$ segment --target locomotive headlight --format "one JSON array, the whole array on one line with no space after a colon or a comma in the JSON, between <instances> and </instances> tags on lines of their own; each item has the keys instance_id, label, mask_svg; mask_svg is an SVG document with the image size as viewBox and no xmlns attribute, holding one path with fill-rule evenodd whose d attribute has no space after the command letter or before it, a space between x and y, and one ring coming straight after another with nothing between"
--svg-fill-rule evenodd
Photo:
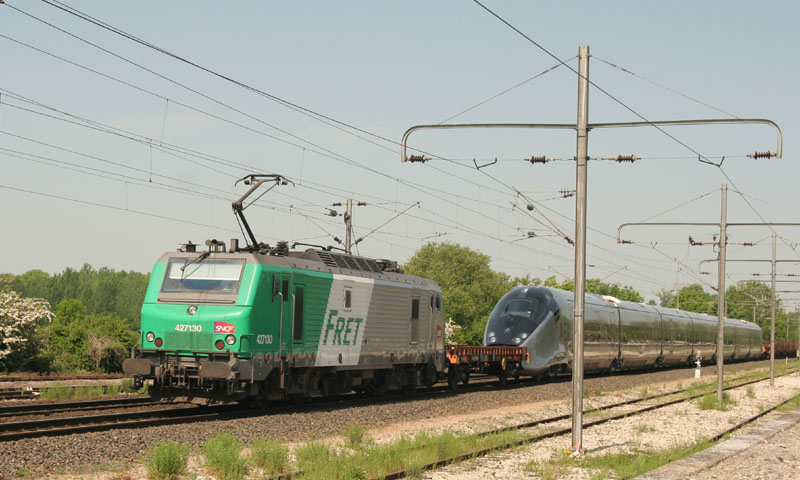
<instances>
[{"instance_id":1,"label":"locomotive headlight","mask_svg":"<svg viewBox=\"0 0 800 480\"><path fill-rule=\"evenodd\" d=\"M225 342L229 345L234 345L236 342L236 337L233 335L227 335L225 338Z\"/></svg>"},{"instance_id":2,"label":"locomotive headlight","mask_svg":"<svg viewBox=\"0 0 800 480\"><path fill-rule=\"evenodd\" d=\"M145 337L147 342L153 342L155 338L155 336L153 332L148 332Z\"/></svg>"},{"instance_id":3,"label":"locomotive headlight","mask_svg":"<svg viewBox=\"0 0 800 480\"><path fill-rule=\"evenodd\" d=\"M196 305L192 305L188 307L187 313L190 315L194 315L197 311L197 307Z\"/></svg>"},{"instance_id":4,"label":"locomotive headlight","mask_svg":"<svg viewBox=\"0 0 800 480\"><path fill-rule=\"evenodd\" d=\"M521 335L522 340L523 339L527 338L528 334L525 332L524 331Z\"/></svg>"},{"instance_id":5,"label":"locomotive headlight","mask_svg":"<svg viewBox=\"0 0 800 480\"><path fill-rule=\"evenodd\" d=\"M520 337L516 337L513 339L513 343L518 344L521 342L521 338Z\"/></svg>"},{"instance_id":6,"label":"locomotive headlight","mask_svg":"<svg viewBox=\"0 0 800 480\"><path fill-rule=\"evenodd\" d=\"M496 337L493 336L489 338L489 342L492 343L496 343Z\"/></svg>"}]
</instances>

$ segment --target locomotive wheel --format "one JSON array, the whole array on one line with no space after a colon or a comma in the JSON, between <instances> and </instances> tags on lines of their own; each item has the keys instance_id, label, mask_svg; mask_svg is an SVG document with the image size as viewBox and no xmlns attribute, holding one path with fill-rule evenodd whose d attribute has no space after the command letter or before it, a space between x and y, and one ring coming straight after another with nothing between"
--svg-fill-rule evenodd
<instances>
[{"instance_id":1,"label":"locomotive wheel","mask_svg":"<svg viewBox=\"0 0 800 480\"><path fill-rule=\"evenodd\" d=\"M402 394L406 396L408 396L412 395L416 392L416 388L418 388L414 385L405 385L401 387Z\"/></svg>"},{"instance_id":2,"label":"locomotive wheel","mask_svg":"<svg viewBox=\"0 0 800 480\"><path fill-rule=\"evenodd\" d=\"M499 380L502 385L506 385L508 380L508 376L507 371L504 367L503 369L500 369L498 377L499 377Z\"/></svg>"},{"instance_id":3,"label":"locomotive wheel","mask_svg":"<svg viewBox=\"0 0 800 480\"><path fill-rule=\"evenodd\" d=\"M470 370L468 366L463 369L461 376L461 383L464 385L468 385L470 378Z\"/></svg>"}]
</instances>

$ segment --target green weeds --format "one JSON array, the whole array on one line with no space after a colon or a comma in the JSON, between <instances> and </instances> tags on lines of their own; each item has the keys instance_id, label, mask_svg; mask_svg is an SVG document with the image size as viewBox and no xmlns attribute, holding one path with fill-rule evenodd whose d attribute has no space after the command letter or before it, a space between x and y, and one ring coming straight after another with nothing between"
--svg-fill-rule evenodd
<instances>
[{"instance_id":1,"label":"green weeds","mask_svg":"<svg viewBox=\"0 0 800 480\"><path fill-rule=\"evenodd\" d=\"M253 440L250 444L251 453L249 458L250 464L264 471L264 473L271 475L287 472L289 467L289 448L277 440L269 440L265 438Z\"/></svg>"},{"instance_id":2,"label":"green weeds","mask_svg":"<svg viewBox=\"0 0 800 480\"><path fill-rule=\"evenodd\" d=\"M240 456L242 448L242 444L233 434L227 433L220 433L211 438L203 444L202 450L206 460L206 467L217 477L221 480L242 480L247 470L247 463L245 459Z\"/></svg>"},{"instance_id":3,"label":"green weeds","mask_svg":"<svg viewBox=\"0 0 800 480\"><path fill-rule=\"evenodd\" d=\"M726 392L723 392L723 397L722 402L718 401L716 393L708 393L698 399L698 407L702 410L708 410L713 409L723 411L727 410L729 406L735 406L739 403Z\"/></svg>"},{"instance_id":4,"label":"green weeds","mask_svg":"<svg viewBox=\"0 0 800 480\"><path fill-rule=\"evenodd\" d=\"M158 441L147 450L144 461L148 477L160 480L171 480L176 479L186 472L189 450L189 444L179 444L173 441Z\"/></svg>"}]
</instances>

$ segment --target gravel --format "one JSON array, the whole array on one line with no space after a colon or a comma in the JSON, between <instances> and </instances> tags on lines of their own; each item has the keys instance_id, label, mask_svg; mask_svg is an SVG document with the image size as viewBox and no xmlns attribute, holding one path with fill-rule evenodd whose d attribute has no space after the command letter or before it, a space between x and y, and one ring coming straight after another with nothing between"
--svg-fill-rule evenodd
<instances>
[{"instance_id":1,"label":"gravel","mask_svg":"<svg viewBox=\"0 0 800 480\"><path fill-rule=\"evenodd\" d=\"M329 408L293 413L269 414L250 418L123 430L24 440L0 443L0 478L14 478L17 472L30 473L34 478L92 470L87 479L101 476L97 469L126 468L139 462L145 450L157 440L168 439L191 444L194 450L217 432L232 432L246 444L253 438L264 437L297 443L312 438L333 437L355 423L363 425L374 439L393 438L402 432L449 428L466 431L487 429L500 424L517 423L525 418L541 418L569 410L571 384L568 377L561 381L506 390L441 395L435 398L421 399L396 397L365 406ZM624 448L622 438L634 438L642 445L657 446L706 434L713 427L707 427L706 416L715 418L714 422L726 425L731 412L694 414L685 406L675 408L686 414L655 412L645 421L664 429L657 435L638 434L636 430L643 417L629 420L628 434L622 434L619 426L585 430L585 446L603 446L606 452ZM646 373L586 378L586 409L601 402L610 403L638 395L645 385L651 393L680 381L687 385L693 377L694 369L676 369ZM564 448L566 439L554 439L550 445L539 443L529 458L546 458L555 449ZM476 467L455 466L433 474L428 478L473 478L480 470L458 473L459 469ZM726 373L768 365L764 361L726 366ZM509 467L513 473L507 477L485 474L494 478L520 478L519 465ZM755 402L769 405L768 394L759 390ZM704 379L714 378L716 367L705 367L703 374ZM606 395L600 398L599 393L631 389L626 395ZM143 471L139 468L130 471L131 478L142 478ZM662 435L667 429L678 430L675 435ZM128 478L117 474L107 474L105 478ZM439 477L435 475L463 475Z\"/></svg>"}]
</instances>

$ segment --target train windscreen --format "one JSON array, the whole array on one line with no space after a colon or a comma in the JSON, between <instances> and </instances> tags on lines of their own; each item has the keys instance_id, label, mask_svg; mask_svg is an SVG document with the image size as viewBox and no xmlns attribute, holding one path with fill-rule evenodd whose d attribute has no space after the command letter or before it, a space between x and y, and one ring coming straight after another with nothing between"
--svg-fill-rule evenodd
<instances>
[{"instance_id":1,"label":"train windscreen","mask_svg":"<svg viewBox=\"0 0 800 480\"><path fill-rule=\"evenodd\" d=\"M550 292L532 287L524 287L513 290L504 296L495 307L487 324L484 341L485 345L521 345L547 317L550 312L555 312L557 305Z\"/></svg>"},{"instance_id":2,"label":"train windscreen","mask_svg":"<svg viewBox=\"0 0 800 480\"><path fill-rule=\"evenodd\" d=\"M169 260L166 274L162 287L162 292L198 292L232 294L237 293L244 265L244 260L200 260L193 262L184 258L174 258Z\"/></svg>"}]
</instances>

